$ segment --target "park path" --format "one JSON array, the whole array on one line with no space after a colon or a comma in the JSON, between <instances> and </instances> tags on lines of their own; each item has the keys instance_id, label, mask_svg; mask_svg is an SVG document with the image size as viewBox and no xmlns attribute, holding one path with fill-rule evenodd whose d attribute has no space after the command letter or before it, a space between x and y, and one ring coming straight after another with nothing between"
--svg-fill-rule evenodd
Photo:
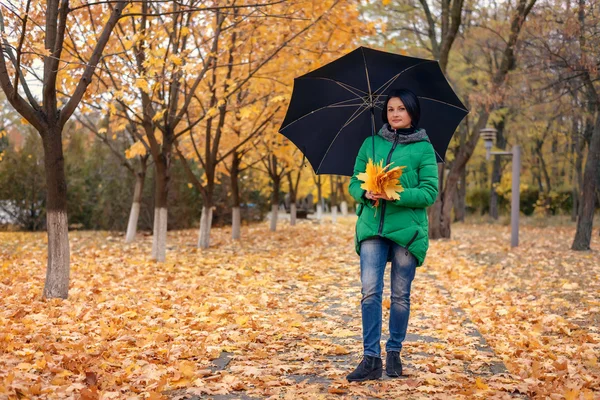
<instances>
[{"instance_id":1,"label":"park path","mask_svg":"<svg viewBox=\"0 0 600 400\"><path fill-rule=\"evenodd\" d=\"M362 350L360 311L360 288L358 258L352 249L353 218L344 218L336 225L303 220L297 227L281 226L273 244L255 250L267 254L277 251L282 264L299 265L306 272L299 275L281 276L276 295L279 301L271 303L273 313L297 313L297 326L283 336L267 334L256 339L263 351L263 358L257 357L255 351L223 351L209 369L208 382L200 380L197 387L175 391L170 394L172 399L191 398L237 399L272 398L400 398L527 398L518 391L518 381L508 373L502 361L487 343L477 327L457 304L445 287L426 266L419 268L413 285L411 318L402 356L405 369L403 378L391 379L385 376L379 381L349 384L344 378L360 361ZM385 280L382 349L387 338L387 322L389 318L389 264ZM231 387L210 384L224 380L237 383L241 390L230 392ZM300 229L309 231L308 236L297 237L293 234ZM311 233L317 238L316 242L304 243ZM268 380L260 382L260 376L266 376Z\"/></svg>"},{"instance_id":2,"label":"park path","mask_svg":"<svg viewBox=\"0 0 600 400\"><path fill-rule=\"evenodd\" d=\"M342 398L347 399L492 398L572 399L597 400L600 394L600 259L598 251L575 252L568 249L575 230L569 224L541 227L523 224L520 247L510 249L510 229L500 224L454 224L452 239L433 241L424 267L419 268L413 285L411 318L403 355L406 377L350 384L344 378L359 363L362 351L360 307L359 260L353 249L354 216L348 216L335 223L301 220L295 227L283 220L272 233L267 222L242 227L242 241L232 241L230 227L213 229L210 249L196 249L197 230L169 231L167 261L160 264L149 259L152 237L142 232L133 244L125 244L121 235L109 232L72 232L70 239L72 258L69 300L45 302L41 297L45 273L45 234L0 232L0 398L101 399L287 399ZM387 337L388 308L384 307L383 345ZM383 303L389 307L389 288L386 284ZM592 248L600 248L600 238L594 234Z\"/></svg>"}]
</instances>

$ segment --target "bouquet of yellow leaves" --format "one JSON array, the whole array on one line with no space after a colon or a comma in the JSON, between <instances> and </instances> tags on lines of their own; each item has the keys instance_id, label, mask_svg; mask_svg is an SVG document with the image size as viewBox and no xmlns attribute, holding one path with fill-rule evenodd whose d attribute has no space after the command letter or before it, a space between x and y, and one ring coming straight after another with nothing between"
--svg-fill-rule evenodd
<instances>
[{"instance_id":1,"label":"bouquet of yellow leaves","mask_svg":"<svg viewBox=\"0 0 600 400\"><path fill-rule=\"evenodd\" d=\"M393 163L388 164L387 166L383 167L383 159L378 164L374 164L372 159L370 157L366 167L366 171L357 175L357 179L364 182L360 187L365 190L381 195L385 194L389 199L396 200L400 198L399 193L403 192L404 190L400 183L400 178L405 167L406 166L400 166L388 169ZM376 200L375 207L379 205L379 200Z\"/></svg>"}]
</instances>

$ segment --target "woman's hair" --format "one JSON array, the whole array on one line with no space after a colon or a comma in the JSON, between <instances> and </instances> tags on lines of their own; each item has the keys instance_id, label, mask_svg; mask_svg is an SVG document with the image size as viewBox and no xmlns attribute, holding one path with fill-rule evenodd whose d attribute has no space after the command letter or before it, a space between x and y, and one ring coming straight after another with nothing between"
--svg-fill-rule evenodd
<instances>
[{"instance_id":1,"label":"woman's hair","mask_svg":"<svg viewBox=\"0 0 600 400\"><path fill-rule=\"evenodd\" d=\"M392 89L388 94L383 106L382 113L382 119L384 123L389 123L387 116L387 110L388 104L391 98L395 97L400 98L406 109L408 113L411 118L411 124L413 127L417 127L420 117L421 112L419 99L413 92L407 89Z\"/></svg>"}]
</instances>

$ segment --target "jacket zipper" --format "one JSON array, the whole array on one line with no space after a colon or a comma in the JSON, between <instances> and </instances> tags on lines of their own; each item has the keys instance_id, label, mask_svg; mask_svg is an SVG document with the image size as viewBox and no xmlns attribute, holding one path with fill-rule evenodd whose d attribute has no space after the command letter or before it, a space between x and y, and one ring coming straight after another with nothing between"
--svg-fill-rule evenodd
<instances>
[{"instance_id":1,"label":"jacket zipper","mask_svg":"<svg viewBox=\"0 0 600 400\"><path fill-rule=\"evenodd\" d=\"M393 153L397 145L398 136L396 130L394 129L395 136L394 138L394 142L390 151L388 154L386 162L384 166L388 165L390 162ZM386 201L383 201L380 219L379 229L377 234L381 236L383 227L385 211L386 207Z\"/></svg>"}]
</instances>

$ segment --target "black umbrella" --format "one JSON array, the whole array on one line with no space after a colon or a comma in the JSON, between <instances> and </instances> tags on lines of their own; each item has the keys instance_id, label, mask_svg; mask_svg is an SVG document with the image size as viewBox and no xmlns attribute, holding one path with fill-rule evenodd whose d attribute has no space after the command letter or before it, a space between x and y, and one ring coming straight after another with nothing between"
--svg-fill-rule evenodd
<instances>
[{"instance_id":1,"label":"black umbrella","mask_svg":"<svg viewBox=\"0 0 600 400\"><path fill-rule=\"evenodd\" d=\"M294 79L293 93L286 115L279 132L291 140L304 154L317 174L352 175L355 159L362 142L382 126L381 112L385 98L389 90L400 87L409 89L417 95L421 104L421 115L419 127L426 130L436 152L439 163L443 162L447 147L458 125L468 112L448 83L437 61L410 57L361 47L315 70Z\"/></svg>"}]
</instances>

